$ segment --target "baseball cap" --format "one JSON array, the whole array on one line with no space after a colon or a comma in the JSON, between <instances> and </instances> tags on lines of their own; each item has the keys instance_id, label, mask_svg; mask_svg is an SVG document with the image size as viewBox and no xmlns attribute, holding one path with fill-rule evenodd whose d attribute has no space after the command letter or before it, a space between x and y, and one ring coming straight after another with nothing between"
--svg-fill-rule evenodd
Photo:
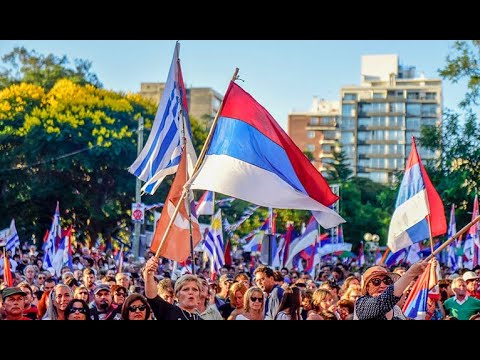
<instances>
[{"instance_id":1,"label":"baseball cap","mask_svg":"<svg viewBox=\"0 0 480 360\"><path fill-rule=\"evenodd\" d=\"M12 296L18 294L25 296L27 295L21 288L17 287L7 287L9 288L4 288L1 292L1 296L2 300L5 300L7 297Z\"/></svg>"},{"instance_id":2,"label":"baseball cap","mask_svg":"<svg viewBox=\"0 0 480 360\"><path fill-rule=\"evenodd\" d=\"M93 291L94 295L95 295L100 291L105 290L109 292L111 292L110 287L110 285L106 284L99 284L101 285L97 285Z\"/></svg>"}]
</instances>

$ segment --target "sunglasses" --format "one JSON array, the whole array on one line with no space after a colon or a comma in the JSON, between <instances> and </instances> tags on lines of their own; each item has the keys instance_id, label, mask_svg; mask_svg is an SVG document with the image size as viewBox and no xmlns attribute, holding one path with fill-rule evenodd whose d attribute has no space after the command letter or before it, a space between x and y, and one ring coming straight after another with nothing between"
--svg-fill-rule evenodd
<instances>
[{"instance_id":1,"label":"sunglasses","mask_svg":"<svg viewBox=\"0 0 480 360\"><path fill-rule=\"evenodd\" d=\"M127 295L125 293L121 292L117 293L115 293L116 296L120 296L124 297Z\"/></svg>"},{"instance_id":2,"label":"sunglasses","mask_svg":"<svg viewBox=\"0 0 480 360\"><path fill-rule=\"evenodd\" d=\"M131 312L136 312L138 310L142 311L146 310L147 306L143 304L138 306L133 306L133 305L128 307L128 310Z\"/></svg>"},{"instance_id":3,"label":"sunglasses","mask_svg":"<svg viewBox=\"0 0 480 360\"><path fill-rule=\"evenodd\" d=\"M250 297L250 300L253 302L263 302L263 297L252 297L254 296Z\"/></svg>"},{"instance_id":4,"label":"sunglasses","mask_svg":"<svg viewBox=\"0 0 480 360\"><path fill-rule=\"evenodd\" d=\"M387 277L382 279L376 278L371 280L371 283L375 286L379 286L381 283L382 282L387 286L392 284L393 282L393 280L391 278Z\"/></svg>"},{"instance_id":5,"label":"sunglasses","mask_svg":"<svg viewBox=\"0 0 480 360\"><path fill-rule=\"evenodd\" d=\"M70 314L78 312L82 314L85 314L86 313L86 309L85 308L81 308L73 307L71 308L70 308L69 312Z\"/></svg>"}]
</instances>

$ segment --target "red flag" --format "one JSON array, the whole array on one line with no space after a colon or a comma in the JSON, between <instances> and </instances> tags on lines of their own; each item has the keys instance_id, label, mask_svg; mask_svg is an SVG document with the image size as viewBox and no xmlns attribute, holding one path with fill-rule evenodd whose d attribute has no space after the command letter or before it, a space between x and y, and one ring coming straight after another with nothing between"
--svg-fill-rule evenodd
<instances>
[{"instance_id":1,"label":"red flag","mask_svg":"<svg viewBox=\"0 0 480 360\"><path fill-rule=\"evenodd\" d=\"M10 263L5 251L5 247L4 249L4 282L7 286L8 287L13 287L13 279L10 267Z\"/></svg>"},{"instance_id":2,"label":"red flag","mask_svg":"<svg viewBox=\"0 0 480 360\"><path fill-rule=\"evenodd\" d=\"M231 248L231 244L229 239L226 240L224 255L224 264L227 265L231 266L232 265Z\"/></svg>"},{"instance_id":3,"label":"red flag","mask_svg":"<svg viewBox=\"0 0 480 360\"><path fill-rule=\"evenodd\" d=\"M190 193L183 201L175 220L169 233L160 250L159 255L180 263L185 261L190 254L190 222L187 209L188 205L191 210L191 220L193 243L194 248L200 242L201 238L200 226L196 217L193 198ZM171 187L163 208L160 219L158 220L150 251L156 253L158 248L167 228L171 218L182 195L183 188L187 180L186 159L186 151L183 151L176 175Z\"/></svg>"}]
</instances>

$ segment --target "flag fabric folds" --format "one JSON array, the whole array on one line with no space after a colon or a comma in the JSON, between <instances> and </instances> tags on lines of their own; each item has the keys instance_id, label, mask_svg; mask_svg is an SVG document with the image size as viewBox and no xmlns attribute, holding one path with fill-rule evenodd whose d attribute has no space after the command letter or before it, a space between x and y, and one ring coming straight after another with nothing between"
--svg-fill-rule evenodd
<instances>
[{"instance_id":1,"label":"flag fabric folds","mask_svg":"<svg viewBox=\"0 0 480 360\"><path fill-rule=\"evenodd\" d=\"M426 268L423 274L418 278L413 287L404 305L402 310L406 317L413 319L420 320L424 320L426 315L427 307L427 301L429 289L433 288L437 284L436 271L436 267L432 266L431 261Z\"/></svg>"},{"instance_id":2,"label":"flag fabric folds","mask_svg":"<svg viewBox=\"0 0 480 360\"><path fill-rule=\"evenodd\" d=\"M432 184L418 154L415 143L415 139L412 137L412 149L408 159L403 179L399 191L396 203L396 208L392 217L389 229L388 240L388 245L392 252L394 253L413 244L429 238L429 229L427 216L430 215L430 224L433 237L445 234L447 230L446 221L443 204L438 194Z\"/></svg>"},{"instance_id":3,"label":"flag fabric folds","mask_svg":"<svg viewBox=\"0 0 480 360\"><path fill-rule=\"evenodd\" d=\"M212 220L211 230L207 232L204 244L204 250L208 257L210 261L210 266L211 274L220 273L220 270L225 263L224 252L224 245L222 229L221 210L218 210Z\"/></svg>"},{"instance_id":4,"label":"flag fabric folds","mask_svg":"<svg viewBox=\"0 0 480 360\"><path fill-rule=\"evenodd\" d=\"M6 244L5 246L7 251L12 251L12 256L15 251L15 249L20 247L20 243L18 234L16 228L14 219L12 219L10 226L9 235L8 233Z\"/></svg>"},{"instance_id":5,"label":"flag fabric folds","mask_svg":"<svg viewBox=\"0 0 480 360\"><path fill-rule=\"evenodd\" d=\"M186 91L183 80L179 57L180 44L177 43L175 49L165 88L157 111L151 132L145 145L139 156L129 168L129 172L146 182L142 189L146 193L153 194L166 176L177 172L181 157L183 144L182 135L186 137L186 147L188 154L189 170L191 174L197 159L192 141L192 136L187 106Z\"/></svg>"},{"instance_id":6,"label":"flag fabric folds","mask_svg":"<svg viewBox=\"0 0 480 360\"><path fill-rule=\"evenodd\" d=\"M210 191L205 191L204 193L199 200L196 206L196 210L197 216L204 215L213 215L214 213L214 193Z\"/></svg>"},{"instance_id":7,"label":"flag fabric folds","mask_svg":"<svg viewBox=\"0 0 480 360\"><path fill-rule=\"evenodd\" d=\"M12 287L14 282L13 281L13 277L11 271L10 263L9 259L6 254L6 249L4 248L3 258L4 262L3 270L4 274L3 279L4 285L5 283L7 287Z\"/></svg>"},{"instance_id":8,"label":"flag fabric folds","mask_svg":"<svg viewBox=\"0 0 480 360\"><path fill-rule=\"evenodd\" d=\"M59 202L57 201L55 213L53 218L51 227L46 240L43 245L43 249L44 253L43 264L44 262L46 268L52 268L53 266L57 245L56 247L57 240L61 239L61 229L59 209Z\"/></svg>"},{"instance_id":9,"label":"flag fabric folds","mask_svg":"<svg viewBox=\"0 0 480 360\"><path fill-rule=\"evenodd\" d=\"M327 182L269 113L250 95L232 81L226 93L221 111L203 162L192 183L192 189L202 189L218 192L262 206L283 209L298 209L311 210L321 225L327 229L346 221L329 207L339 199L331 190Z\"/></svg>"},{"instance_id":10,"label":"flag fabric folds","mask_svg":"<svg viewBox=\"0 0 480 360\"><path fill-rule=\"evenodd\" d=\"M190 253L190 222L188 207L191 209L191 222L193 242L193 248L201 241L201 234L199 225L195 210L192 191L189 191L189 194L183 199L183 203L180 207L169 233L160 250L159 255L178 262L184 262L188 257ZM176 207L182 196L182 192L187 179L186 159L187 155L185 150L182 155L178 170L162 210L161 216L157 223L151 246L151 251L156 253L162 239L166 231L171 218L175 211Z\"/></svg>"}]
</instances>

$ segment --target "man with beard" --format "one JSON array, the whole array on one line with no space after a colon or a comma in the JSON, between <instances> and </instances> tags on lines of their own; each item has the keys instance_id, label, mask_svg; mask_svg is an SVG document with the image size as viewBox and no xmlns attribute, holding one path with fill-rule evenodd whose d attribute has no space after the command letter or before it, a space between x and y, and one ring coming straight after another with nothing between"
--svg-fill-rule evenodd
<instances>
[{"instance_id":1,"label":"man with beard","mask_svg":"<svg viewBox=\"0 0 480 360\"><path fill-rule=\"evenodd\" d=\"M91 314L91 320L121 320L121 308L117 305L113 303L111 291L109 285L105 284L100 284L93 289L94 295L94 301L90 304Z\"/></svg>"}]
</instances>

